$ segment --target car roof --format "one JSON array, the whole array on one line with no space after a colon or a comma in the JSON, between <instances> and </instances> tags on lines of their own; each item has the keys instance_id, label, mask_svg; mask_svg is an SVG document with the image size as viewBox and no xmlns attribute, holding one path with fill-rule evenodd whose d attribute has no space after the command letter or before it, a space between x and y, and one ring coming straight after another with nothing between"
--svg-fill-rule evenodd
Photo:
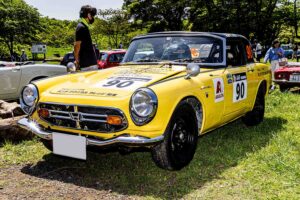
<instances>
[{"instance_id":1,"label":"car roof","mask_svg":"<svg viewBox=\"0 0 300 200\"><path fill-rule=\"evenodd\" d=\"M164 32L157 32L149 33L147 34L134 37L133 40L137 39L150 37L153 36L153 37L164 36L168 35L171 36L197 36L206 35L217 36L225 38L242 38L246 39L243 35L230 33L226 33L208 32L199 32L181 31L166 31Z\"/></svg>"},{"instance_id":2,"label":"car roof","mask_svg":"<svg viewBox=\"0 0 300 200\"><path fill-rule=\"evenodd\" d=\"M114 54L119 53L126 53L126 50L109 50L107 51L100 51L100 53Z\"/></svg>"}]
</instances>

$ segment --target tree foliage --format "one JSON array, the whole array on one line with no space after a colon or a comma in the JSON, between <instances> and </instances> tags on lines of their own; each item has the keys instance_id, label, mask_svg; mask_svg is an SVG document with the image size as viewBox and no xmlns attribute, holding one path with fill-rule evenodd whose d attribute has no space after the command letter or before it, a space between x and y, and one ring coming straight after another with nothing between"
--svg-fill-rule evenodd
<instances>
[{"instance_id":1,"label":"tree foliage","mask_svg":"<svg viewBox=\"0 0 300 200\"><path fill-rule=\"evenodd\" d=\"M32 7L28 5L22 0L0 0L0 25L1 29L0 34L0 40L6 44L11 54L13 53L14 47L14 43L18 43L27 44L31 43L32 41L36 39L36 36L41 29L40 22L40 15L37 10Z\"/></svg>"},{"instance_id":2,"label":"tree foliage","mask_svg":"<svg viewBox=\"0 0 300 200\"><path fill-rule=\"evenodd\" d=\"M179 1L171 0L125 0L123 6L128 12L135 24L141 24L147 27L149 31L184 30L201 31L218 32L239 33L249 38L254 37L265 43L269 43L278 36L283 25L293 26L296 34L298 32L299 14L299 8L296 3L300 4L299 0L215 0L211 1L203 0L193 0L187 1L183 0Z\"/></svg>"},{"instance_id":3,"label":"tree foliage","mask_svg":"<svg viewBox=\"0 0 300 200\"><path fill-rule=\"evenodd\" d=\"M108 37L108 43L109 47L116 48L118 48L119 43L123 41L123 43L128 41L127 35L130 29L130 27L126 13L122 10L118 9L103 9L98 10L98 15L99 19L94 23L92 31L92 34L98 36L100 35Z\"/></svg>"}]
</instances>

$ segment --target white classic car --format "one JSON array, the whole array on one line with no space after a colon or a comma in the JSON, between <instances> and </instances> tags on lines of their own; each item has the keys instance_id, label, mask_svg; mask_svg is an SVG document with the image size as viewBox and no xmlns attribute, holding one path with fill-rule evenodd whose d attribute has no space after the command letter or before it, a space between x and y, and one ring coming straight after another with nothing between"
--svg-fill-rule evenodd
<instances>
[{"instance_id":1,"label":"white classic car","mask_svg":"<svg viewBox=\"0 0 300 200\"><path fill-rule=\"evenodd\" d=\"M22 63L12 62L4 62L0 61L0 100L13 100L18 99L21 91L23 87L32 81L57 75L66 74L67 72L67 67L62 65L42 64L34 64L34 62L26 62Z\"/></svg>"}]
</instances>

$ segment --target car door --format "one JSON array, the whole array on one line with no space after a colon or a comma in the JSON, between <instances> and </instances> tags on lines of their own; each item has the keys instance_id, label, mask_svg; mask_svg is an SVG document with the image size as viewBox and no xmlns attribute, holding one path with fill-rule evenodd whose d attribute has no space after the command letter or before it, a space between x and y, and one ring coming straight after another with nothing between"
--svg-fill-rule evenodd
<instances>
[{"instance_id":1,"label":"car door","mask_svg":"<svg viewBox=\"0 0 300 200\"><path fill-rule=\"evenodd\" d=\"M7 67L0 67L0 99L9 99L16 98L18 95L19 87L21 75L21 67L19 66L13 66L9 67L5 66Z\"/></svg>"},{"instance_id":2,"label":"car door","mask_svg":"<svg viewBox=\"0 0 300 200\"><path fill-rule=\"evenodd\" d=\"M223 118L225 122L226 121L231 120L241 115L245 110L248 104L249 88L249 81L250 77L248 75L248 70L246 64L246 57L245 46L241 38L236 37L234 38L228 38L226 45L226 62L227 67L225 71L224 70L225 81L224 85L227 92L225 96L225 105Z\"/></svg>"}]
</instances>

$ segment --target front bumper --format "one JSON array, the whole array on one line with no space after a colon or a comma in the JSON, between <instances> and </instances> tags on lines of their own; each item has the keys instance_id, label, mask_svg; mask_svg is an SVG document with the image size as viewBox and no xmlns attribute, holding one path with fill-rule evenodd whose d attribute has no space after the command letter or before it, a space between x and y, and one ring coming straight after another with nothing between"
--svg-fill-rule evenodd
<instances>
[{"instance_id":1,"label":"front bumper","mask_svg":"<svg viewBox=\"0 0 300 200\"><path fill-rule=\"evenodd\" d=\"M91 146L95 146L104 147L117 144L132 146L150 146L160 142L164 139L163 135L153 138L148 138L140 136L120 136L112 139L106 140L95 139L87 138L87 145ZM24 118L18 121L18 125L23 128L32 132L41 138L48 140L52 140L52 135L59 132L44 130L36 123L28 118Z\"/></svg>"},{"instance_id":2,"label":"front bumper","mask_svg":"<svg viewBox=\"0 0 300 200\"><path fill-rule=\"evenodd\" d=\"M300 87L300 82L295 81L291 81L280 79L277 79L273 80L275 83L280 84L286 84L295 85L299 85Z\"/></svg>"}]
</instances>

